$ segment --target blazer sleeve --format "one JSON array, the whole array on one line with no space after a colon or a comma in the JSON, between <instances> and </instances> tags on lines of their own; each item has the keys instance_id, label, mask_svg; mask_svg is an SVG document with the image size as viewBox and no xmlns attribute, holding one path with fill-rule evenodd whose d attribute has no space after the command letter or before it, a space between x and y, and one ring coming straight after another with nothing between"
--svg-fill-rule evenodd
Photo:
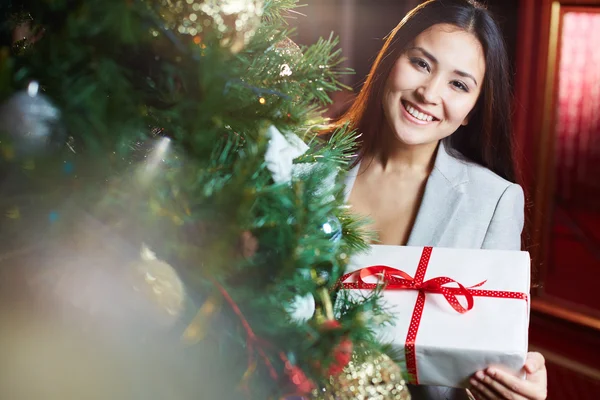
<instances>
[{"instance_id":1,"label":"blazer sleeve","mask_svg":"<svg viewBox=\"0 0 600 400\"><path fill-rule=\"evenodd\" d=\"M517 184L510 184L504 191L500 197L497 204L483 241L482 248L487 249L510 250L521 250L521 235L524 223L524 196L523 189Z\"/></svg>"}]
</instances>

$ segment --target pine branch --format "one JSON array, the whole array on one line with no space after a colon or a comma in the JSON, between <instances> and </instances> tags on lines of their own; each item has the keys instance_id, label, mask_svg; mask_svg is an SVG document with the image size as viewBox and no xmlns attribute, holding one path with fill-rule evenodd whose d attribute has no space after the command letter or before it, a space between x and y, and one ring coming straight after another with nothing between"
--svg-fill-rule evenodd
<instances>
[{"instance_id":1,"label":"pine branch","mask_svg":"<svg viewBox=\"0 0 600 400\"><path fill-rule=\"evenodd\" d=\"M264 11L263 13L265 22L270 25L279 26L287 24L286 18L290 18L296 9L303 6L296 4L299 2L296 0L266 0L264 6Z\"/></svg>"}]
</instances>

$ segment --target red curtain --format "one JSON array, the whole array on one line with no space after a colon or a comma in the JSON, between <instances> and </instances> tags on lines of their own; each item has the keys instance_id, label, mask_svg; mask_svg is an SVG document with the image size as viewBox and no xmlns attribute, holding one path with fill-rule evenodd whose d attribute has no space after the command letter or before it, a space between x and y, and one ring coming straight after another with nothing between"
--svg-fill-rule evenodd
<instances>
[{"instance_id":1,"label":"red curtain","mask_svg":"<svg viewBox=\"0 0 600 400\"><path fill-rule=\"evenodd\" d=\"M554 204L552 238L549 250L549 267L545 285L545 294L600 311L600 297L595 286L600 276L600 42L600 12L566 12L562 20L561 40L558 70L558 90L556 140L556 189L553 200Z\"/></svg>"},{"instance_id":2,"label":"red curtain","mask_svg":"<svg viewBox=\"0 0 600 400\"><path fill-rule=\"evenodd\" d=\"M570 208L600 209L600 28L600 13L569 12L564 15L562 22L561 48L560 53L557 114L556 193L558 203Z\"/></svg>"}]
</instances>

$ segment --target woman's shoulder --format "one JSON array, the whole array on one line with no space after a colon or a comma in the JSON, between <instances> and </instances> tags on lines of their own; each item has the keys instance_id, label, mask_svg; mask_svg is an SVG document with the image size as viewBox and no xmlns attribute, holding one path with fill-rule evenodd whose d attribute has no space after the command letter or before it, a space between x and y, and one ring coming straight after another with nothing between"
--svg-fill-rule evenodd
<instances>
[{"instance_id":1,"label":"woman's shoulder","mask_svg":"<svg viewBox=\"0 0 600 400\"><path fill-rule=\"evenodd\" d=\"M496 188L500 190L504 190L512 185L520 187L517 183L514 183L500 176L488 168L474 162L469 161L465 161L467 168L469 178L469 182L478 186L489 188Z\"/></svg>"},{"instance_id":2,"label":"woman's shoulder","mask_svg":"<svg viewBox=\"0 0 600 400\"><path fill-rule=\"evenodd\" d=\"M435 165L447 179L468 187L474 190L485 192L503 192L510 187L521 188L518 184L512 182L502 177L486 167L469 159L455 150L448 150L443 146L437 157Z\"/></svg>"},{"instance_id":3,"label":"woman's shoulder","mask_svg":"<svg viewBox=\"0 0 600 400\"><path fill-rule=\"evenodd\" d=\"M482 165L469 161L465 161L468 178L466 184L465 191L469 193L469 197L476 198L495 204L501 203L500 201L517 205L524 204L524 192L521 186L502 177Z\"/></svg>"}]
</instances>

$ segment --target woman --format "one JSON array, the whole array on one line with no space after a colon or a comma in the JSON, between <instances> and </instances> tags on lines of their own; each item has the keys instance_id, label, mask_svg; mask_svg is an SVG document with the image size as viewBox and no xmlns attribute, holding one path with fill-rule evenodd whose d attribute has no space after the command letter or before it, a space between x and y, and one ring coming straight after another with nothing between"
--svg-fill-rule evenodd
<instances>
[{"instance_id":1,"label":"woman","mask_svg":"<svg viewBox=\"0 0 600 400\"><path fill-rule=\"evenodd\" d=\"M520 250L524 215L524 196L521 187L516 183L512 157L508 61L500 30L486 9L474 1L430 0L413 9L388 36L359 95L349 110L334 126L348 123L361 134L360 150L348 179L346 200L358 214L369 216L382 244ZM546 373L543 356L529 352L525 366L526 380L516 378L499 367L492 367L474 374L471 391L477 399L546 399ZM468 398L465 390L421 386L410 388L415 399L451 399Z\"/></svg>"}]
</instances>

